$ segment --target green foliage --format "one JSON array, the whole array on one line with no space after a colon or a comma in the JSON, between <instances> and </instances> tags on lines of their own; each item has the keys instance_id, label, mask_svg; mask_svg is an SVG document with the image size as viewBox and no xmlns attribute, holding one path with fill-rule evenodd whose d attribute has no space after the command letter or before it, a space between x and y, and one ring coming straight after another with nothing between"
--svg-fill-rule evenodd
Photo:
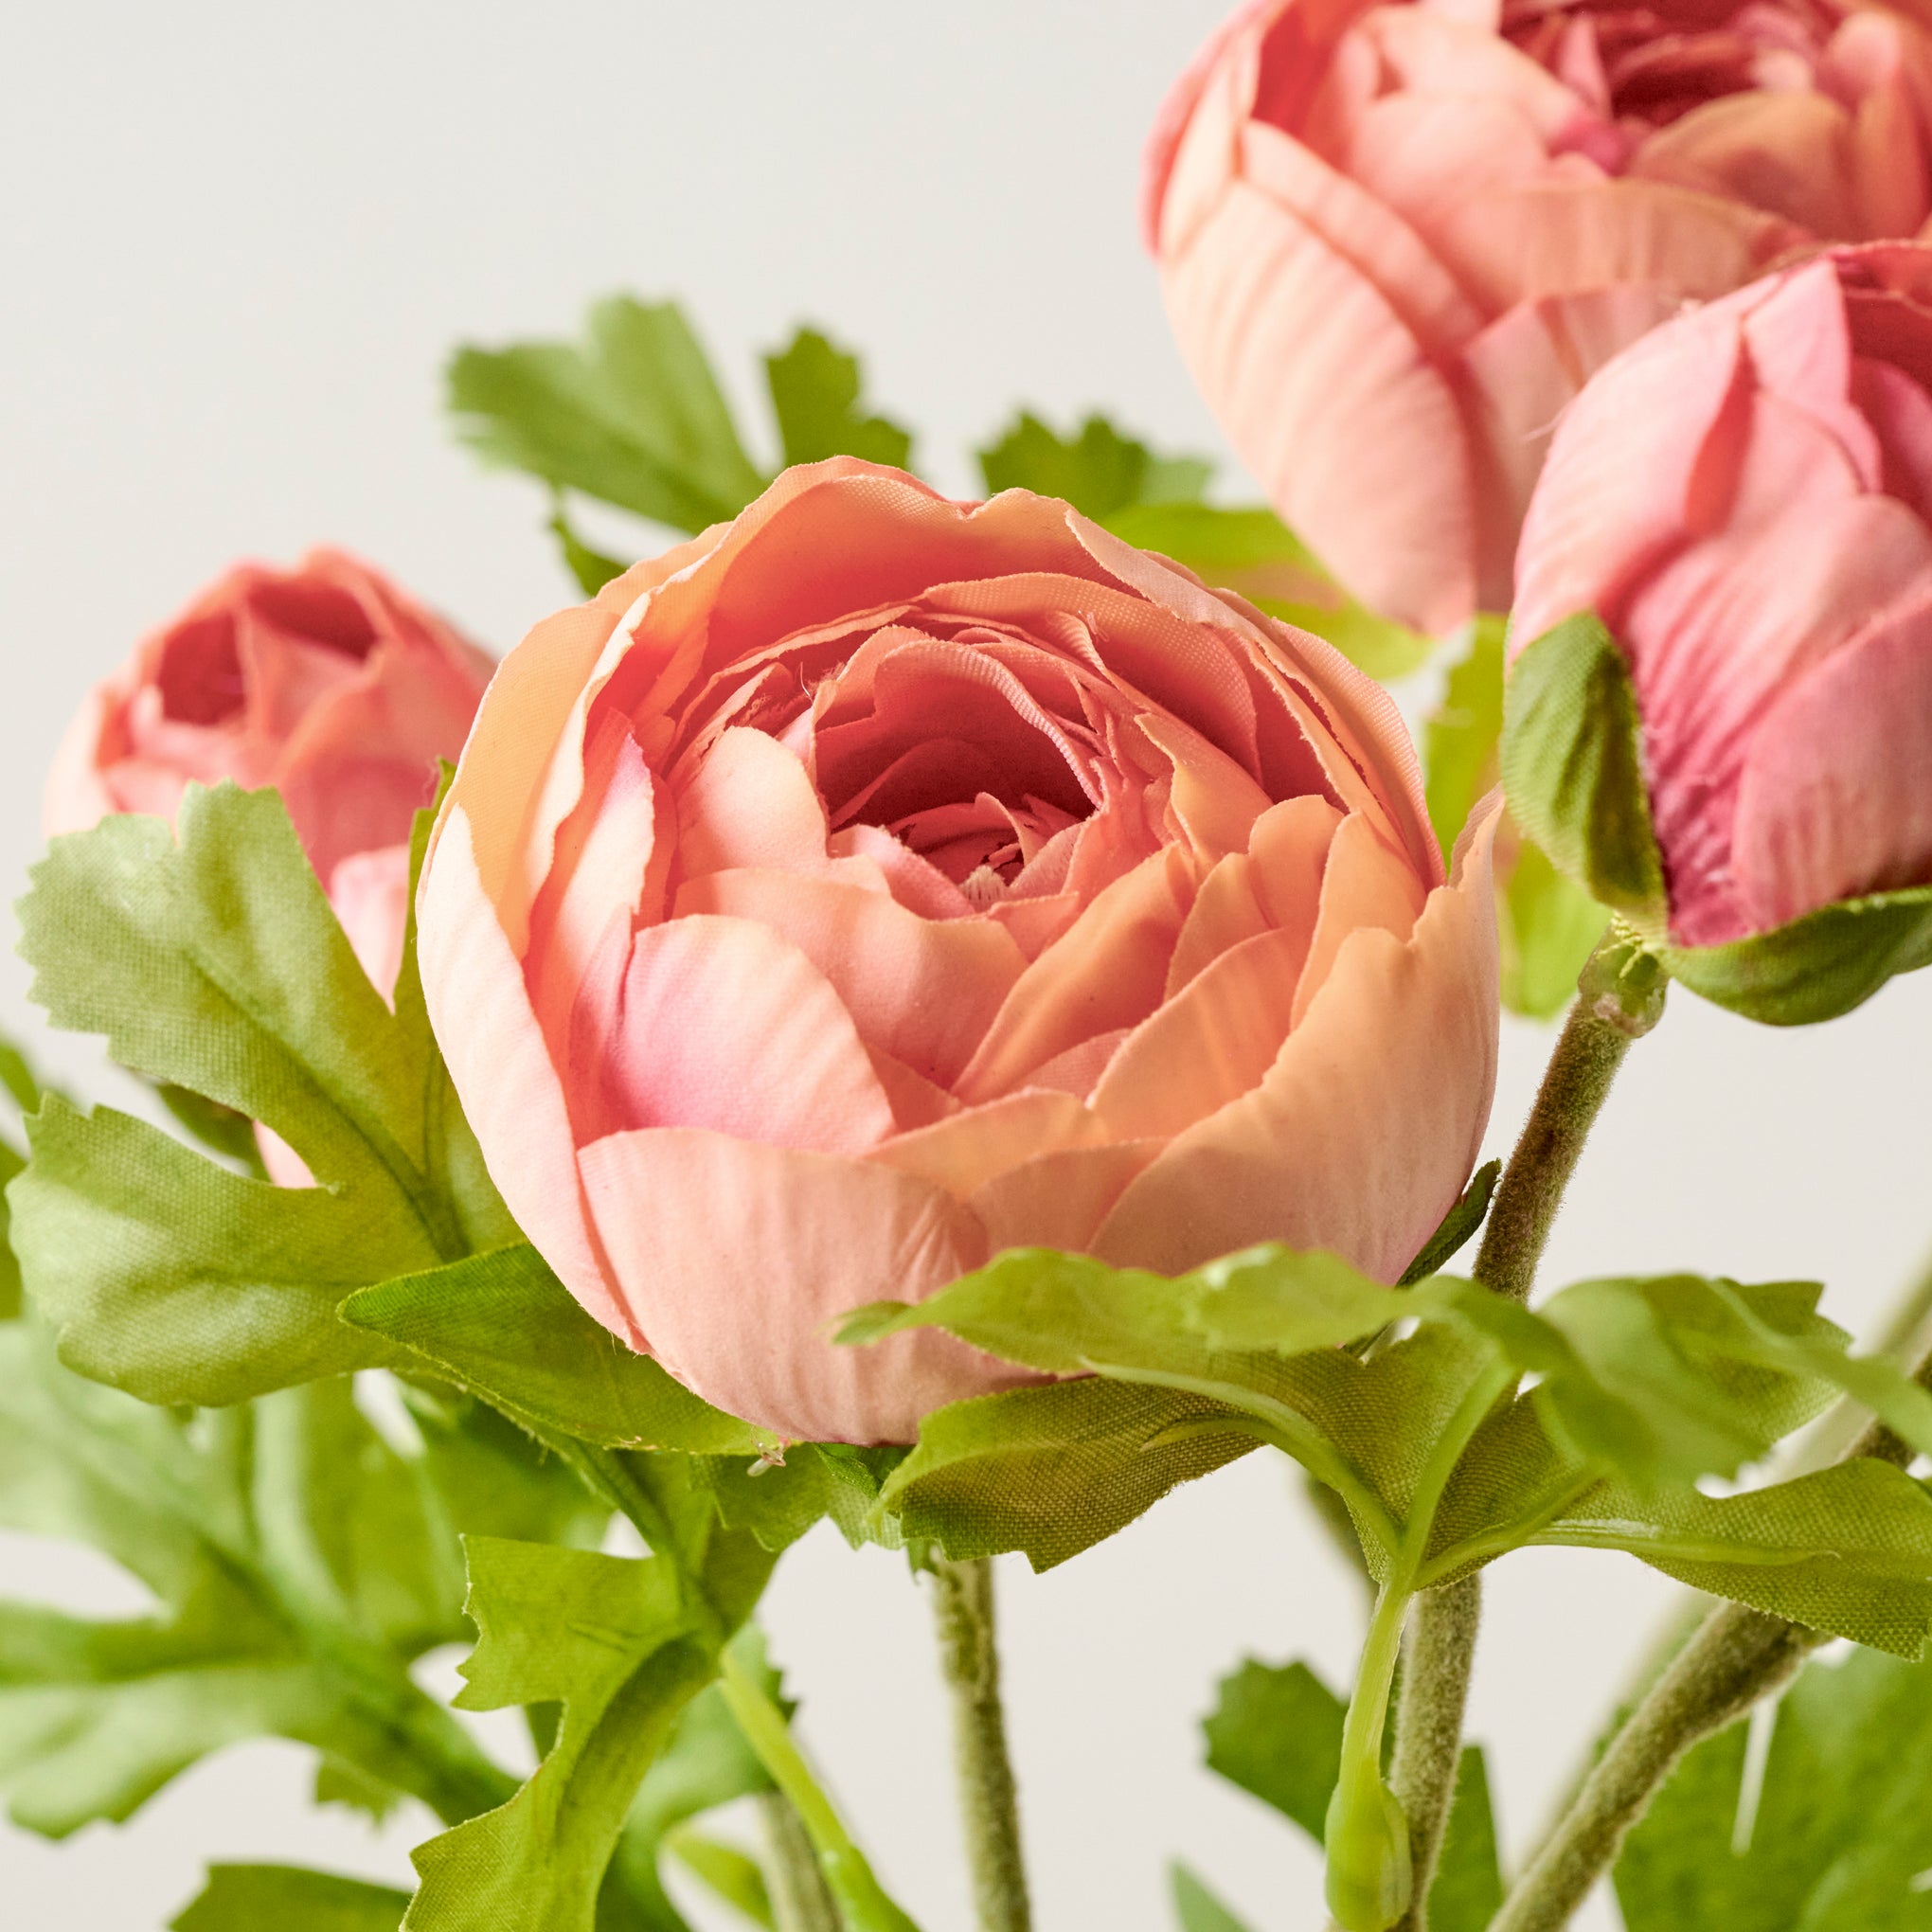
<instances>
[{"instance_id":1,"label":"green foliage","mask_svg":"<svg viewBox=\"0 0 1932 1932\"><path fill-rule=\"evenodd\" d=\"M1159 457L1145 444L1120 432L1104 417L1090 413L1072 437L1063 438L1029 411L1022 411L997 439L976 453L981 474L989 494L1018 487L1064 500L1098 522L1131 507L1144 504L1198 503L1211 472L1211 464L1192 457Z\"/></svg>"},{"instance_id":2,"label":"green foliage","mask_svg":"<svg viewBox=\"0 0 1932 1932\"><path fill-rule=\"evenodd\" d=\"M1932 1927L1932 1895L1921 1879L1932 1863L1932 1817L1924 1799L1932 1781L1932 1669L1860 1652L1842 1663L1812 1662L1767 1715L1774 1725L1756 1797L1745 1789L1746 1726L1733 1726L1689 1754L1627 1841L1613 1875L1628 1932L1678 1932L1692 1925L1719 1932L1923 1932Z\"/></svg>"},{"instance_id":3,"label":"green foliage","mask_svg":"<svg viewBox=\"0 0 1932 1932\"><path fill-rule=\"evenodd\" d=\"M921 1423L919 1444L884 1485L881 1500L907 1539L928 1539L956 1560L1021 1550L1037 1572L1048 1569L1116 1533L1179 1484L1205 1476L1257 1446L1252 1424L1236 1410L1185 1393L1084 1379L969 1399L934 1411Z\"/></svg>"},{"instance_id":4,"label":"green foliage","mask_svg":"<svg viewBox=\"0 0 1932 1932\"><path fill-rule=\"evenodd\" d=\"M1501 1160L1492 1160L1476 1171L1463 1193L1397 1283L1405 1288L1436 1274L1473 1238L1486 1216L1501 1172Z\"/></svg>"},{"instance_id":5,"label":"green foliage","mask_svg":"<svg viewBox=\"0 0 1932 1932\"><path fill-rule=\"evenodd\" d=\"M898 1524L879 1508L883 1488L908 1453L897 1447L862 1448L845 1444L794 1443L785 1448L782 1461L747 1461L742 1455L712 1457L694 1466L694 1477L709 1486L721 1520L729 1528L746 1530L767 1550L780 1552L827 1516L853 1548L871 1541L901 1547Z\"/></svg>"},{"instance_id":6,"label":"green foliage","mask_svg":"<svg viewBox=\"0 0 1932 1932\"><path fill-rule=\"evenodd\" d=\"M340 1310L344 1324L410 1351L420 1368L474 1392L541 1438L573 1438L605 1447L667 1448L706 1455L757 1456L777 1448L775 1438L716 1411L685 1389L653 1360L631 1351L582 1310L532 1248L521 1243L375 1284L345 1299Z\"/></svg>"},{"instance_id":7,"label":"green foliage","mask_svg":"<svg viewBox=\"0 0 1932 1932\"><path fill-rule=\"evenodd\" d=\"M1170 1867L1171 1888L1176 1914L1182 1932L1247 1932L1247 1928L1208 1888L1190 1868L1177 1862Z\"/></svg>"},{"instance_id":8,"label":"green foliage","mask_svg":"<svg viewBox=\"0 0 1932 1932\"><path fill-rule=\"evenodd\" d=\"M1208 1767L1275 1809L1320 1844L1340 1769L1347 1705L1303 1662L1270 1667L1250 1658L1219 1685L1217 1707L1204 1723ZM1484 1756L1479 1745L1463 1748L1447 1836L1429 1898L1428 1923L1436 1932L1482 1932L1501 1902L1501 1883Z\"/></svg>"},{"instance_id":9,"label":"green foliage","mask_svg":"<svg viewBox=\"0 0 1932 1932\"><path fill-rule=\"evenodd\" d=\"M594 596L627 568L622 563L592 548L581 539L568 518L560 493L555 501L548 527L559 545L566 566L587 599Z\"/></svg>"},{"instance_id":10,"label":"green foliage","mask_svg":"<svg viewBox=\"0 0 1932 1932\"><path fill-rule=\"evenodd\" d=\"M778 1922L762 1870L756 1858L735 1847L708 1837L689 1827L680 1827L668 1835L665 1845L674 1857L714 1895L735 1908L747 1921L773 1932Z\"/></svg>"},{"instance_id":11,"label":"green foliage","mask_svg":"<svg viewBox=\"0 0 1932 1932\"><path fill-rule=\"evenodd\" d=\"M1506 1008L1531 1019L1550 1019L1564 1011L1575 996L1580 975L1605 930L1610 916L1602 905L1556 868L1539 847L1518 836L1507 860L1507 879L1501 897L1501 993Z\"/></svg>"},{"instance_id":12,"label":"green foliage","mask_svg":"<svg viewBox=\"0 0 1932 1932\"><path fill-rule=\"evenodd\" d=\"M764 367L785 465L806 464L845 453L897 469L910 467L911 434L886 418L864 413L862 374L858 359L812 328L800 328L783 350L765 356Z\"/></svg>"},{"instance_id":13,"label":"green foliage","mask_svg":"<svg viewBox=\"0 0 1932 1932\"><path fill-rule=\"evenodd\" d=\"M557 1702L563 1713L553 1744L515 1798L431 1840L414 1853L421 1883L403 1923L409 1928L593 1932L599 1891L639 1785L694 1697L716 1673L715 1650L673 1565L662 1558L633 1561L548 1546L467 1538L471 1583L468 1607L481 1633L456 1705L469 1710Z\"/></svg>"},{"instance_id":14,"label":"green foliage","mask_svg":"<svg viewBox=\"0 0 1932 1932\"><path fill-rule=\"evenodd\" d=\"M463 438L489 462L528 472L560 490L575 490L680 531L694 532L734 516L762 489L765 480L747 456L704 349L677 305L614 296L592 307L581 344L528 343L498 350L457 349L448 368L448 402Z\"/></svg>"},{"instance_id":15,"label":"green foliage","mask_svg":"<svg viewBox=\"0 0 1932 1932\"><path fill-rule=\"evenodd\" d=\"M1208 1767L1282 1814L1318 1843L1341 1761L1346 1705L1301 1661L1275 1668L1250 1658L1220 1684L1217 1707L1204 1723Z\"/></svg>"},{"instance_id":16,"label":"green foliage","mask_svg":"<svg viewBox=\"0 0 1932 1932\"><path fill-rule=\"evenodd\" d=\"M272 1925L278 1932L398 1932L409 1895L392 1888L313 1870L271 1865L211 1865L206 1888L170 1922L171 1932L261 1932Z\"/></svg>"},{"instance_id":17,"label":"green foliage","mask_svg":"<svg viewBox=\"0 0 1932 1932\"><path fill-rule=\"evenodd\" d=\"M460 1633L456 1548L426 1502L419 1477L360 1418L345 1381L321 1382L245 1408L194 1418L148 1406L65 1372L32 1324L0 1329L0 1524L94 1547L140 1580L157 1600L152 1615L101 1623L26 1605L0 1605L0 1781L18 1822L57 1836L97 1818L121 1819L198 1758L244 1738L277 1735L309 1744L355 1768L366 1783L410 1791L454 1816L496 1799L508 1786L450 1718L409 1681L408 1660Z\"/></svg>"},{"instance_id":18,"label":"green foliage","mask_svg":"<svg viewBox=\"0 0 1932 1932\"><path fill-rule=\"evenodd\" d=\"M273 1127L301 1154L323 1187L279 1190L206 1159L158 1129L103 1107L90 1116L51 1096L29 1126L34 1159L9 1190L14 1241L31 1297L59 1331L63 1360L153 1402L225 1404L308 1378L386 1361L392 1350L336 1322L333 1307L353 1287L424 1269L509 1238L510 1225L454 1100L406 958L393 1014L361 973L276 796L189 787L174 836L161 820L123 816L55 841L21 907L23 952L36 969L33 992L58 1026L102 1033L123 1065Z\"/></svg>"},{"instance_id":19,"label":"green foliage","mask_svg":"<svg viewBox=\"0 0 1932 1932\"><path fill-rule=\"evenodd\" d=\"M1558 868L1644 933L1660 933L1667 917L1666 886L1643 781L1640 722L1628 669L1614 640L1595 615L1583 612L1527 645L1510 671L1505 695L1500 758L1503 779L1514 816Z\"/></svg>"}]
</instances>

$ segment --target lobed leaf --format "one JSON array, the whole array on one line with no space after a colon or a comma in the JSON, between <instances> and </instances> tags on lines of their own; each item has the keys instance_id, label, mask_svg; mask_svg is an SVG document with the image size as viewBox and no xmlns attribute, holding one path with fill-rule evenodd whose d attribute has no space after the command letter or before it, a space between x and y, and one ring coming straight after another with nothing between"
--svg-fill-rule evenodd
<instances>
[{"instance_id":1,"label":"lobed leaf","mask_svg":"<svg viewBox=\"0 0 1932 1932\"><path fill-rule=\"evenodd\" d=\"M170 1932L261 1932L271 1924L280 1932L398 1932L409 1895L394 1888L313 1870L272 1865L210 1865L206 1888L170 1922Z\"/></svg>"},{"instance_id":2,"label":"lobed leaf","mask_svg":"<svg viewBox=\"0 0 1932 1932\"><path fill-rule=\"evenodd\" d=\"M800 327L785 349L763 358L769 392L779 433L784 465L810 463L839 455L850 455L897 469L909 467L913 437L895 421L865 411L859 360L814 329Z\"/></svg>"},{"instance_id":3,"label":"lobed leaf","mask_svg":"<svg viewBox=\"0 0 1932 1932\"><path fill-rule=\"evenodd\" d=\"M1339 1775L1347 1705L1302 1661L1271 1667L1250 1658L1219 1684L1217 1708L1204 1722L1208 1767L1282 1814L1318 1844L1323 1838L1327 1808Z\"/></svg>"}]
</instances>

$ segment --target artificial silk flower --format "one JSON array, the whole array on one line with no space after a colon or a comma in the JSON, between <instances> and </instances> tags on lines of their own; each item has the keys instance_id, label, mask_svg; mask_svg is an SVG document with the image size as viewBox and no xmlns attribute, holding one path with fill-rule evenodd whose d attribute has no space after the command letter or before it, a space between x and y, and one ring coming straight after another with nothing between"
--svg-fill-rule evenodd
<instances>
[{"instance_id":1,"label":"artificial silk flower","mask_svg":"<svg viewBox=\"0 0 1932 1932\"><path fill-rule=\"evenodd\" d=\"M1763 967L1766 949L1725 952L1776 932L1786 954L1808 918L1855 901L1881 921L1816 921L1804 930L1851 952L1832 969L1862 995L1923 951L1885 938L1901 918L1916 932L1932 873L1932 248L1881 245L1836 251L1778 274L1664 327L1600 371L1565 416L1525 525L1512 637L1512 693L1528 670L1553 692L1565 674L1563 620L1591 611L1621 661L1639 733L1642 800L1660 868L1661 903L1626 908L1677 954L1693 985L1706 956ZM1816 1012L1765 1011L1764 1017L1816 1017Z\"/></svg>"},{"instance_id":2,"label":"artificial silk flower","mask_svg":"<svg viewBox=\"0 0 1932 1932\"><path fill-rule=\"evenodd\" d=\"M1554 421L1590 372L1689 300L1724 295L1782 258L1827 243L1915 236L1932 215L1932 33L1906 12L1818 0L1556 5L1554 0L1257 0L1237 11L1172 92L1147 149L1143 216L1183 354L1230 438L1280 511L1358 598L1419 629L1440 635L1481 608L1506 608L1516 533Z\"/></svg>"},{"instance_id":3,"label":"artificial silk flower","mask_svg":"<svg viewBox=\"0 0 1932 1932\"><path fill-rule=\"evenodd\" d=\"M48 835L83 830L115 812L173 817L188 783L276 787L366 973L386 996L399 972L407 903L408 845L413 814L434 799L437 761L458 754L493 665L489 657L366 564L340 551L317 547L290 571L249 563L230 569L90 691L57 752L45 794L44 821Z\"/></svg>"},{"instance_id":4,"label":"artificial silk flower","mask_svg":"<svg viewBox=\"0 0 1932 1932\"><path fill-rule=\"evenodd\" d=\"M1042 1243L1171 1272L1266 1238L1333 1250L1393 1280L1455 1201L1476 1157L1494 1084L1496 963L1485 818L1445 880L1406 733L1388 697L1331 648L1113 537L1062 503L1014 490L983 504L954 503L899 473L842 457L787 473L744 512L543 623L505 659L435 831L419 895L421 969L432 1022L495 1182L528 1236L593 1315L714 1404L792 1439L909 1441L927 1410L1012 1382L1018 1372L933 1331L854 1351L830 1339L843 1313L886 1295L920 1299L1004 1249Z\"/></svg>"}]
</instances>

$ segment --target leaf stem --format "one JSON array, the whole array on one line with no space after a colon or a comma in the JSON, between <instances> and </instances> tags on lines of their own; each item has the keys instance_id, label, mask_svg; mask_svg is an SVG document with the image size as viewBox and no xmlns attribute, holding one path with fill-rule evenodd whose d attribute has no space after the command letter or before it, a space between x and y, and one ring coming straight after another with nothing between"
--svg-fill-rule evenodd
<instances>
[{"instance_id":1,"label":"leaf stem","mask_svg":"<svg viewBox=\"0 0 1932 1932\"><path fill-rule=\"evenodd\" d=\"M721 1690L743 1735L784 1797L789 1799L817 1857L819 1869L850 1932L919 1932L913 1921L886 1895L793 1740L784 1714L728 1647L722 1655Z\"/></svg>"},{"instance_id":2,"label":"leaf stem","mask_svg":"<svg viewBox=\"0 0 1932 1932\"><path fill-rule=\"evenodd\" d=\"M1000 1690L993 1566L989 1558L957 1562L939 1557L933 1566L934 1603L944 1675L953 1698L956 1771L980 1932L1029 1932L1031 1918L1021 1844L1014 1777L1010 1761Z\"/></svg>"},{"instance_id":3,"label":"leaf stem","mask_svg":"<svg viewBox=\"0 0 1932 1932\"><path fill-rule=\"evenodd\" d=\"M1480 1283L1514 1300L1527 1303L1551 1226L1586 1139L1632 1042L1651 1030L1661 1014L1665 983L1661 970L1634 936L1615 922L1579 977L1579 993L1555 1045L1530 1112L1495 1190L1474 1271ZM1399 1932L1426 1932L1427 1889L1444 1838L1459 1760L1462 1726L1479 1626L1480 1594L1473 1578L1419 1596L1398 1717L1393 1783L1408 1823L1414 1890Z\"/></svg>"},{"instance_id":4,"label":"leaf stem","mask_svg":"<svg viewBox=\"0 0 1932 1932\"><path fill-rule=\"evenodd\" d=\"M1385 1932L1408 1906L1412 1883L1409 1831L1402 1809L1382 1780L1382 1744L1409 1594L1397 1584L1386 1583L1378 1593L1345 1724L1338 1778L1325 1818L1326 1894L1330 1909L1344 1932Z\"/></svg>"},{"instance_id":5,"label":"leaf stem","mask_svg":"<svg viewBox=\"0 0 1932 1932\"><path fill-rule=\"evenodd\" d=\"M781 1792L769 1792L760 1799L767 1847L767 1878L777 1932L842 1932L839 1913L820 1871L817 1858L796 1808Z\"/></svg>"}]
</instances>

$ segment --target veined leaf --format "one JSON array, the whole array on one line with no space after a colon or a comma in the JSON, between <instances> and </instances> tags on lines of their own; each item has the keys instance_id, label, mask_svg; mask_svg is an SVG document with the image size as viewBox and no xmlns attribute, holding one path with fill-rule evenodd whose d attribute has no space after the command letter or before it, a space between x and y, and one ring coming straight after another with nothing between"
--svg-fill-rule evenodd
<instances>
[{"instance_id":1,"label":"veined leaf","mask_svg":"<svg viewBox=\"0 0 1932 1932\"><path fill-rule=\"evenodd\" d=\"M532 1248L521 1243L367 1287L342 1302L341 1318L349 1328L412 1352L423 1368L468 1388L539 1434L575 1438L608 1447L673 1449L696 1454L755 1457L777 1448L777 1439L713 1409L674 1381L655 1361L632 1351L584 1312Z\"/></svg>"},{"instance_id":2,"label":"veined leaf","mask_svg":"<svg viewBox=\"0 0 1932 1932\"><path fill-rule=\"evenodd\" d=\"M1322 1840L1326 1813L1338 1777L1347 1705L1302 1661L1276 1667L1250 1658L1220 1684L1216 1709L1204 1721L1208 1767L1284 1815L1318 1844Z\"/></svg>"},{"instance_id":3,"label":"veined leaf","mask_svg":"<svg viewBox=\"0 0 1932 1932\"><path fill-rule=\"evenodd\" d=\"M210 1865L206 1888L170 1922L171 1932L262 1932L271 1925L280 1932L398 1932L409 1895L392 1887L282 1865Z\"/></svg>"},{"instance_id":4,"label":"veined leaf","mask_svg":"<svg viewBox=\"0 0 1932 1932\"><path fill-rule=\"evenodd\" d=\"M1022 411L997 440L977 452L980 471L989 494L1015 487L1060 498L1097 521L1105 521L1133 505L1154 502L1198 502L1212 466L1196 458L1158 458L1144 443L1120 432L1103 416L1089 414L1072 437L1063 438L1030 411Z\"/></svg>"},{"instance_id":5,"label":"veined leaf","mask_svg":"<svg viewBox=\"0 0 1932 1932\"><path fill-rule=\"evenodd\" d=\"M489 462L526 471L558 489L575 490L689 534L734 516L761 491L765 480L748 457L704 349L675 303L648 304L617 295L592 308L582 344L529 343L495 350L458 349L448 369L448 399L461 436Z\"/></svg>"},{"instance_id":6,"label":"veined leaf","mask_svg":"<svg viewBox=\"0 0 1932 1932\"><path fill-rule=\"evenodd\" d=\"M1679 1932L1693 1925L1731 1932L1923 1932L1932 1927L1932 1895L1922 1876L1932 1865L1932 1818L1924 1800L1932 1780L1932 1669L1862 1652L1840 1663L1810 1662L1767 1717L1773 1727L1756 1791L1745 1789L1746 1726L1737 1725L1695 1747L1665 1786L1628 1839L1613 1873L1618 1899L1628 1932Z\"/></svg>"},{"instance_id":7,"label":"veined leaf","mask_svg":"<svg viewBox=\"0 0 1932 1932\"><path fill-rule=\"evenodd\" d=\"M466 1542L471 1572L470 1610L481 1634L456 1704L470 1710L554 1702L564 1708L555 1742L514 1799L422 1845L414 1855L421 1882L403 1924L414 1932L593 1932L599 1892L639 1786L694 1698L717 1674L717 1655L672 1565L661 1557L634 1561L546 1546L471 1538Z\"/></svg>"},{"instance_id":8,"label":"veined leaf","mask_svg":"<svg viewBox=\"0 0 1932 1932\"><path fill-rule=\"evenodd\" d=\"M785 465L811 463L844 453L895 468L908 468L912 445L911 434L886 418L866 413L859 360L814 329L800 327L785 349L763 359Z\"/></svg>"}]
</instances>

